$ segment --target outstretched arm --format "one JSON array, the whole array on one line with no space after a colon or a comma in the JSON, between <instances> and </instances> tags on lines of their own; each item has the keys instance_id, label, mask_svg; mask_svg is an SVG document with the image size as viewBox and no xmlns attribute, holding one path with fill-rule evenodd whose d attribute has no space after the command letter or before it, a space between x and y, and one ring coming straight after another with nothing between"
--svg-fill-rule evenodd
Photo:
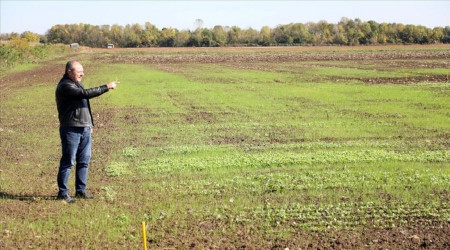
<instances>
[{"instance_id":1,"label":"outstretched arm","mask_svg":"<svg viewBox=\"0 0 450 250\"><path fill-rule=\"evenodd\" d=\"M103 94L111 89L115 89L118 83L114 81L107 84L108 85L103 85L101 86L88 89L83 89L74 85L75 84L66 83L60 86L60 93L64 95L65 96L82 99L88 99L96 97Z\"/></svg>"}]
</instances>

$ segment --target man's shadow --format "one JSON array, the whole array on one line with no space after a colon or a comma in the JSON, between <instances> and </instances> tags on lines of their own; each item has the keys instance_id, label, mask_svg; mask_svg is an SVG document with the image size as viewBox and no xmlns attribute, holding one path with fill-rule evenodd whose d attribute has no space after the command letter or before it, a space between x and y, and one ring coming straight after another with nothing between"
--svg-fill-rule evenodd
<instances>
[{"instance_id":1,"label":"man's shadow","mask_svg":"<svg viewBox=\"0 0 450 250\"><path fill-rule=\"evenodd\" d=\"M0 199L7 199L25 201L30 201L49 200L56 200L57 196L43 195L23 195L9 194L4 192L0 192Z\"/></svg>"}]
</instances>

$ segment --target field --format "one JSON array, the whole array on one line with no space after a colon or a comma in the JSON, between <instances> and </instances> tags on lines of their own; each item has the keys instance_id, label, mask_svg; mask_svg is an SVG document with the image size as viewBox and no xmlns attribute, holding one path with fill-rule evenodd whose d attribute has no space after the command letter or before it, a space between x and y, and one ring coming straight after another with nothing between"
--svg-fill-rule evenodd
<instances>
[{"instance_id":1,"label":"field","mask_svg":"<svg viewBox=\"0 0 450 250\"><path fill-rule=\"evenodd\" d=\"M40 63L22 66L8 71L0 80L0 248L32 248L139 249L141 245L141 221L146 221L148 248L249 248L254 249L343 248L395 248L450 248L450 45L428 46L318 47L298 48L118 49L112 50L90 49ZM57 192L56 177L60 155L59 126L54 96L55 86L63 74L65 62L70 59L80 60L85 68L84 86L94 87L119 78L119 88L91 101L95 123L88 189L97 198L69 204L54 199ZM73 194L74 170L69 182Z\"/></svg>"}]
</instances>

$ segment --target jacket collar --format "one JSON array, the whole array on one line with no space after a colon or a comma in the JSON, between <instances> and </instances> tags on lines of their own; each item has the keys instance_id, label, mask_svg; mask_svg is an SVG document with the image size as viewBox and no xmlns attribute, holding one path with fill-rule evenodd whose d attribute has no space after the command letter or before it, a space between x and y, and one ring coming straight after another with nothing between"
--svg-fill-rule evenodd
<instances>
[{"instance_id":1,"label":"jacket collar","mask_svg":"<svg viewBox=\"0 0 450 250\"><path fill-rule=\"evenodd\" d=\"M68 80L72 81L70 77L69 77L67 73L65 73L62 78L64 80Z\"/></svg>"},{"instance_id":2,"label":"jacket collar","mask_svg":"<svg viewBox=\"0 0 450 250\"><path fill-rule=\"evenodd\" d=\"M73 83L78 84L82 85L81 84L80 82L75 82L68 76L69 75L65 73L62 78L61 80L65 80L66 81L67 80L72 82Z\"/></svg>"}]
</instances>

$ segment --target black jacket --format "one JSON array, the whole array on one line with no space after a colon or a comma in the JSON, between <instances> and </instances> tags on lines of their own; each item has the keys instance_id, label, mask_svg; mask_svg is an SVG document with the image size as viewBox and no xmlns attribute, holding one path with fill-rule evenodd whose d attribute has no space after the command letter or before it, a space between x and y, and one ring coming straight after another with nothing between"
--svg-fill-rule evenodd
<instances>
[{"instance_id":1,"label":"black jacket","mask_svg":"<svg viewBox=\"0 0 450 250\"><path fill-rule=\"evenodd\" d=\"M56 101L60 123L60 127L84 127L93 126L94 124L90 107L89 99L101 95L109 90L107 86L105 85L88 89L84 89L81 83L75 83L65 74L57 85L55 93Z\"/></svg>"}]
</instances>

